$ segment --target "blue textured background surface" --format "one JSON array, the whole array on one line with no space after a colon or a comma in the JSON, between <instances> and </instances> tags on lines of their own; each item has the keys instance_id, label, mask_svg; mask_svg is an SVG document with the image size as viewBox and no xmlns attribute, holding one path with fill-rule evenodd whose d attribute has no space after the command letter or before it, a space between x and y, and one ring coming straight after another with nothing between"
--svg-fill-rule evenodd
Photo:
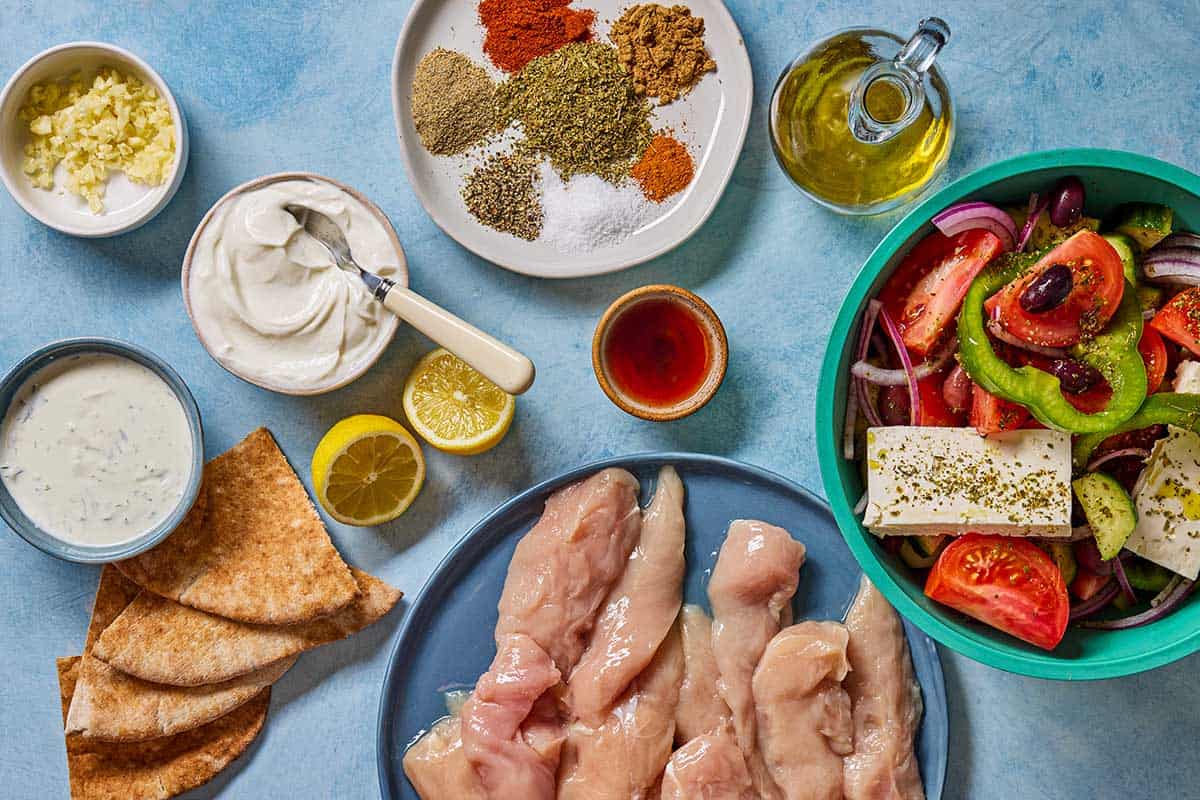
<instances>
[{"instance_id":1,"label":"blue textured background surface","mask_svg":"<svg viewBox=\"0 0 1200 800\"><path fill-rule=\"evenodd\" d=\"M950 177L1031 150L1074 145L1130 149L1198 170L1200 35L1195 2L1137 3L1120 16L1106 3L1070 3L1034 15L1009 2L956 3L759 1L730 3L749 46L757 83L755 116L738 170L716 214L690 243L651 264L614 276L569 283L541 282L500 271L457 247L428 220L406 185L390 116L389 64L408 3L187 3L9 2L0 18L0 77L46 46L91 37L126 46L153 64L170 84L189 118L193 154L181 191L160 217L131 235L91 242L64 237L27 218L5 193L0 198L0 365L6 368L41 342L69 335L111 335L145 344L173 363L190 384L205 416L210 456L223 451L256 425L267 424L303 474L315 443L331 423L351 412L401 415L400 388L409 367L431 344L405 329L375 369L346 390L310 400L272 395L230 377L203 353L183 312L177 274L191 231L214 199L242 180L285 169L311 170L344 180L369 194L391 216L408 251L414 288L524 348L539 365L539 383L519 404L516 424L501 447L469 460L428 451L429 477L420 499L400 521L376 531L330 527L348 560L414 594L448 547L490 508L538 480L602 456L654 449L687 449L732 456L778 471L820 491L812 435L814 380L834 309L854 273L894 219L842 219L803 199L777 170L766 142L764 109L777 73L807 42L833 29L871 23L906 34L924 13L942 12L955 33L942 61L961 113ZM1013 677L944 653L953 728L947 798L1071 797L1108 798L1196 796L1200 770L1189 735L1200 715L1196 657L1133 679L1072 686ZM377 797L373 732L387 645L400 613L350 640L306 655L276 688L267 729L242 760L194 797ZM66 777L53 659L81 649L97 571L52 560L10 535L0 539L0 794L23 799L66 796ZM697 290L721 315L731 336L731 369L725 385L711 405L688 421L657 426L627 418L607 402L592 378L588 354L593 325L608 301L632 287L661 280Z\"/></svg>"}]
</instances>

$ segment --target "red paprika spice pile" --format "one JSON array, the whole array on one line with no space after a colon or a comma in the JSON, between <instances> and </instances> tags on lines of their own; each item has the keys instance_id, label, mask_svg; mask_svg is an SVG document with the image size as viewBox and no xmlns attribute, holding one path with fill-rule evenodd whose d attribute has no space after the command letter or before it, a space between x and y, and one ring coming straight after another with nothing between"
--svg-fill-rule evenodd
<instances>
[{"instance_id":1,"label":"red paprika spice pile","mask_svg":"<svg viewBox=\"0 0 1200 800\"><path fill-rule=\"evenodd\" d=\"M567 7L572 0L482 0L479 5L479 15L486 32L483 50L497 67L508 72L517 72L534 58L550 53L568 43L589 40L595 13L590 10L575 10Z\"/></svg>"}]
</instances>

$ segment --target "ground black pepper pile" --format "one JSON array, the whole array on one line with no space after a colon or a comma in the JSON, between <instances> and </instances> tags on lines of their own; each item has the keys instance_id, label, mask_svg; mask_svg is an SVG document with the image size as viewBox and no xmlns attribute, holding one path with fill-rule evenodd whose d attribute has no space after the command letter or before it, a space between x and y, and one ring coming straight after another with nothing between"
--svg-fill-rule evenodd
<instances>
[{"instance_id":1,"label":"ground black pepper pile","mask_svg":"<svg viewBox=\"0 0 1200 800\"><path fill-rule=\"evenodd\" d=\"M462 191L462 196L470 212L482 223L503 232L531 241L540 235L543 217L536 172L537 162L524 154L501 154L490 158L479 166L466 178Z\"/></svg>"}]
</instances>

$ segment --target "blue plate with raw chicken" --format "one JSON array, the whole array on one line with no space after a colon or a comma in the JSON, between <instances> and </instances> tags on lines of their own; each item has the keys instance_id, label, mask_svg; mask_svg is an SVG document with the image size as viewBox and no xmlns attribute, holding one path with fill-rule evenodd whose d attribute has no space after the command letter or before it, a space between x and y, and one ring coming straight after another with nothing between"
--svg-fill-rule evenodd
<instances>
[{"instance_id":1,"label":"blue plate with raw chicken","mask_svg":"<svg viewBox=\"0 0 1200 800\"><path fill-rule=\"evenodd\" d=\"M771 472L715 456L666 452L615 458L587 465L533 487L500 506L467 533L439 565L412 606L392 650L383 688L378 724L377 758L382 797L420 800L403 772L402 760L409 745L447 713L446 692L470 687L488 668L496 652L493 633L498 621L497 605L516 546L542 515L547 500L553 493L608 467L624 467L640 481L642 505L649 503L661 466L674 466L685 488L686 564L682 601L708 608L707 585L730 523L736 519L758 519L785 528L808 549L791 609L795 620L841 620L855 595L862 573L846 546L825 503L800 486ZM916 738L916 754L927 797L936 800L942 796L947 761L948 727L945 690L940 662L932 640L905 621L904 630L925 709Z\"/></svg>"}]
</instances>

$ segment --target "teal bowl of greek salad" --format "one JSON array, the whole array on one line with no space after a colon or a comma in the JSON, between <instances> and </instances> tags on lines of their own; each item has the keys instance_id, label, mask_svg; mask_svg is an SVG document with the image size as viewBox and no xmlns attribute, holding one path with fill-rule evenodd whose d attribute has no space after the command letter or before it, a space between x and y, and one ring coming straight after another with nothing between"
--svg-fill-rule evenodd
<instances>
[{"instance_id":1,"label":"teal bowl of greek salad","mask_svg":"<svg viewBox=\"0 0 1200 800\"><path fill-rule=\"evenodd\" d=\"M862 268L838 314L822 367L816 404L820 473L840 529L861 566L901 613L941 644L989 666L1036 677L1071 680L1110 678L1146 671L1200 650L1200 596L1192 595L1200 569L1200 176L1155 159L1117 151L1072 149L1031 154L988 166L949 185L917 206L885 237Z\"/></svg>"}]
</instances>

